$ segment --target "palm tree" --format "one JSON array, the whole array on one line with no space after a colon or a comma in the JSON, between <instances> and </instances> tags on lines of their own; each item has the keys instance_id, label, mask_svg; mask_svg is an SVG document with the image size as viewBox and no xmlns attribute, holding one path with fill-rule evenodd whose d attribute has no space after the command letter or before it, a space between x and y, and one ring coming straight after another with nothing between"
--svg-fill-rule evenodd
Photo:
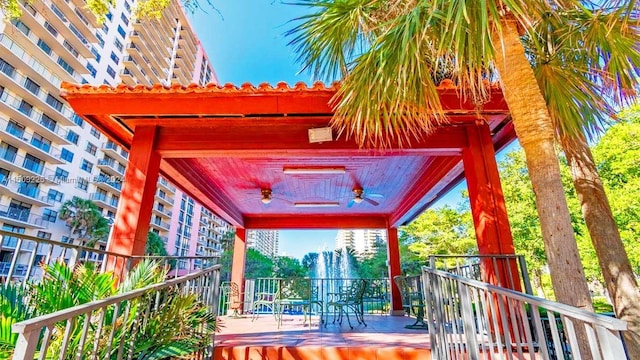
<instances>
[{"instance_id":1,"label":"palm tree","mask_svg":"<svg viewBox=\"0 0 640 360\"><path fill-rule=\"evenodd\" d=\"M586 118L557 116L567 112L549 113L547 104L555 103L560 110L567 100L573 104L601 98L580 96L557 98L557 88L568 88L561 77L549 77L556 82L549 88L537 84L545 73L543 66L534 75L519 35L526 33L545 46L546 37L537 37L543 31L535 25L546 25L569 11L589 18L582 22L593 21L595 17L576 1L563 1L550 8L544 1L487 1L481 5L476 2L426 1L325 1L309 0L302 3L319 9L317 13L302 17L303 23L289 32L305 66L321 76L343 76L342 88L336 98L336 114L332 125L364 144L383 146L391 139L408 141L428 131L443 118L433 79L436 71L453 68L464 94L480 101L485 93L482 80L495 69L512 114L515 128L525 152L535 194L556 297L559 301L590 309L590 299L580 263L553 148L554 126L568 123L561 139L579 138ZM590 59L591 63L580 62L585 68L595 63L608 70L607 75L629 72L628 60L611 56L610 45L616 43L618 56L626 50L637 57L637 28L628 22L628 14L635 9L635 1L626 2L619 22L599 24L601 30L610 30L613 23L627 31L623 41L616 36L625 32L595 32L569 45L589 50L580 60ZM627 309L627 320L638 322L640 313L628 306L637 296L637 287L621 289L634 282L620 241L612 247L601 237L594 240L603 269L608 266L607 283L610 292L621 299L619 308ZM599 81L593 81L593 72L588 80L625 90L631 82L616 83L602 74ZM603 203L603 191L596 197L586 197L592 190L578 187L584 205L590 203L589 199ZM575 23L564 23L565 36L580 29ZM604 207L584 206L586 215L590 211L592 219ZM630 354L638 354L639 340L628 341ZM583 153L585 148L565 141L565 148ZM575 165L577 158L569 151L568 156ZM578 62L575 58L565 57L566 63ZM580 108L590 110L599 107L594 105ZM607 228L617 230L612 220ZM608 258L605 250L614 251Z\"/></svg>"},{"instance_id":2,"label":"palm tree","mask_svg":"<svg viewBox=\"0 0 640 360\"><path fill-rule=\"evenodd\" d=\"M558 301L592 311L590 295L580 261L560 174L554 143L555 130L544 98L520 38L521 29L532 29L535 20L556 14L562 5L568 8L577 7L577 1L561 1L553 8L541 0L489 0L481 3L474 1L459 2L444 0L419 1L397 0L303 0L302 3L318 9L315 13L301 17L301 23L288 33L294 36L292 42L305 67L324 77L342 76L342 84L336 96L335 109L332 125L347 136L352 136L365 146L385 146L393 139L405 143L430 132L437 124L446 122L438 96L433 74L444 68L453 68L456 81L465 96L477 102L485 100L488 93L486 78L493 71L497 72L503 92L511 113L515 129L525 153L536 200L553 286Z\"/></svg>"},{"instance_id":3,"label":"palm tree","mask_svg":"<svg viewBox=\"0 0 640 360\"><path fill-rule=\"evenodd\" d=\"M74 196L71 200L64 202L59 213L59 218L65 221L70 230L70 234L76 237L81 246L93 246L97 240L106 240L109 230L108 220L103 217L97 206L93 201Z\"/></svg>"},{"instance_id":4,"label":"palm tree","mask_svg":"<svg viewBox=\"0 0 640 360\"><path fill-rule=\"evenodd\" d=\"M528 47L531 52L536 77L544 95L561 144L570 167L575 188L582 206L582 210L617 317L628 322L630 331L625 333L630 358L640 358L640 292L630 263L586 138L597 132L608 119L616 115L611 103L624 103L640 82L640 60L638 27L629 26L626 9L607 10L605 5L600 11L569 11L562 14L561 23L552 18L545 18L537 24L537 31L528 34Z\"/></svg>"}]
</instances>

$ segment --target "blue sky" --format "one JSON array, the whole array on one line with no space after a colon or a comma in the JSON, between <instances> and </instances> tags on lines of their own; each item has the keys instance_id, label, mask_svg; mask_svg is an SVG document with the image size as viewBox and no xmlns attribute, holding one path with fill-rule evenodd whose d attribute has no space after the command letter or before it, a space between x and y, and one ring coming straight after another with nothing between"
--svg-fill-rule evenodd
<instances>
[{"instance_id":1,"label":"blue sky","mask_svg":"<svg viewBox=\"0 0 640 360\"><path fill-rule=\"evenodd\" d=\"M304 7L283 4L278 0L246 0L214 1L217 11L207 6L205 1L201 2L204 11L198 11L191 16L192 24L208 55L221 83L232 83L238 85L247 82L255 84L266 82L273 84L282 81L292 84L300 81L311 83L312 79L308 73L298 74L300 66L295 63L295 55L292 48L286 44L290 39L283 36L284 32L294 26L288 21L305 13ZM281 253L301 259L307 252L315 252L326 248L333 249L337 231L306 231L281 231ZM444 197L436 206L450 205L455 207L460 200L460 191L466 188L463 183Z\"/></svg>"}]
</instances>

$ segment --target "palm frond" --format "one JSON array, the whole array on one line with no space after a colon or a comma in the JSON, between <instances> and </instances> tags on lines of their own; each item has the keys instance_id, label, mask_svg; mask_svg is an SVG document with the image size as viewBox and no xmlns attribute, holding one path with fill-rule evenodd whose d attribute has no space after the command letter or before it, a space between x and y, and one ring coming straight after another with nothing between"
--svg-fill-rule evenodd
<instances>
[{"instance_id":1,"label":"palm frond","mask_svg":"<svg viewBox=\"0 0 640 360\"><path fill-rule=\"evenodd\" d=\"M604 129L617 110L612 106L636 97L635 88L640 80L640 57L637 28L633 29L626 26L620 9L594 12L583 7L557 13L554 17L542 18L527 35L526 42L531 56L537 80L542 90L559 136L571 136L585 132L589 137Z\"/></svg>"},{"instance_id":2,"label":"palm frond","mask_svg":"<svg viewBox=\"0 0 640 360\"><path fill-rule=\"evenodd\" d=\"M351 72L344 80L336 96L335 106L337 110L331 124L348 137L354 137L359 144L376 147L388 147L392 141L402 145L420 138L445 120L438 95L433 75L438 70L433 47L434 35L423 25L429 15L426 8L416 7L410 12L394 19L392 24L381 33L368 52L358 58Z\"/></svg>"},{"instance_id":3,"label":"palm frond","mask_svg":"<svg viewBox=\"0 0 640 360\"><path fill-rule=\"evenodd\" d=\"M375 12L381 1L363 0L302 0L293 4L309 7L317 11L291 20L300 23L285 33L293 38L289 43L298 54L297 61L302 64L302 71L308 70L312 72L316 78L332 81L345 76L348 72L352 61L369 47L370 40L369 35L375 26L370 13Z\"/></svg>"}]
</instances>

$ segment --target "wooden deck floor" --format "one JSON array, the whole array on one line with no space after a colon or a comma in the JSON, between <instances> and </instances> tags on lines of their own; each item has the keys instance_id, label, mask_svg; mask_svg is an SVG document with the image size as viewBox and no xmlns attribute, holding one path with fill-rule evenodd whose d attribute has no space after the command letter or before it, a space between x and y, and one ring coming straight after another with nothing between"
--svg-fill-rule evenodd
<instances>
[{"instance_id":1,"label":"wooden deck floor","mask_svg":"<svg viewBox=\"0 0 640 360\"><path fill-rule=\"evenodd\" d=\"M354 324L354 329L350 328L345 320L342 325L332 323L330 318L327 326L318 326L318 318L314 317L311 327L303 322L303 317L299 315L284 315L282 326L278 329L275 319L270 315L261 315L255 322L248 316L238 319L227 317L221 319L222 330L215 338L216 346L214 360L298 360L311 359L318 360L325 359L329 360L366 359L377 360L430 359L428 331L421 329L407 329L403 326L412 324L415 320L405 317L378 315L365 315L366 326Z\"/></svg>"}]
</instances>

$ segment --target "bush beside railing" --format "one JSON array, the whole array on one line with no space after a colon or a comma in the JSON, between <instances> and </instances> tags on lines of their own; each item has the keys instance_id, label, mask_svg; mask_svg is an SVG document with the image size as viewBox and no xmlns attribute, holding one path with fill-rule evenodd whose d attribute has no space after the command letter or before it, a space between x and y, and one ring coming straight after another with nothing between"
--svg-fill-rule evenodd
<instances>
[{"instance_id":1,"label":"bush beside railing","mask_svg":"<svg viewBox=\"0 0 640 360\"><path fill-rule=\"evenodd\" d=\"M204 344L193 357L201 358L212 352L215 317L217 313L220 272L220 264L194 273L125 293L30 319L13 325L13 331L19 334L13 358L17 360L33 359L36 354L42 359L54 356L61 359L72 358L106 358L117 357L138 358L140 352L151 349L166 356L176 355L188 345L185 341L200 341L197 345ZM184 342L175 342L163 348L153 348L153 344L162 343L158 337L175 336L179 325L185 325L179 329L190 332L182 335ZM172 316L189 316L183 324L179 321L172 321Z\"/></svg>"}]
</instances>

